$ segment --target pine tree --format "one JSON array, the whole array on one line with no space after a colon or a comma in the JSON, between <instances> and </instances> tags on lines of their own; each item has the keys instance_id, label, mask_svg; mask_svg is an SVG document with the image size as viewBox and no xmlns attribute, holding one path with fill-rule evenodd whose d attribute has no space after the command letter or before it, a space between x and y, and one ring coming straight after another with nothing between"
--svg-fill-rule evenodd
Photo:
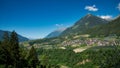
<instances>
[{"instance_id":1,"label":"pine tree","mask_svg":"<svg viewBox=\"0 0 120 68\"><path fill-rule=\"evenodd\" d=\"M1 42L5 45L4 46L9 44L9 36L8 32L4 32L3 38L3 42Z\"/></svg>"},{"instance_id":2,"label":"pine tree","mask_svg":"<svg viewBox=\"0 0 120 68\"><path fill-rule=\"evenodd\" d=\"M36 68L37 65L39 60L38 59L36 51L34 47L32 45L32 47L29 52L27 59L28 59L28 64L29 62L30 67Z\"/></svg>"},{"instance_id":3,"label":"pine tree","mask_svg":"<svg viewBox=\"0 0 120 68\"><path fill-rule=\"evenodd\" d=\"M10 48L9 43L9 36L8 32L4 32L2 44L4 50L9 51L9 46Z\"/></svg>"},{"instance_id":4,"label":"pine tree","mask_svg":"<svg viewBox=\"0 0 120 68\"><path fill-rule=\"evenodd\" d=\"M20 63L19 65L20 58L19 60L20 57L19 50L19 43L18 39L17 34L14 30L11 34L10 39L10 49L11 57L13 61L13 65L15 68L19 68L20 66L19 67Z\"/></svg>"},{"instance_id":5,"label":"pine tree","mask_svg":"<svg viewBox=\"0 0 120 68\"><path fill-rule=\"evenodd\" d=\"M10 51L9 47L10 49L9 42L9 36L8 32L5 32L3 36L2 47L3 50L5 55L5 68L8 68L8 65L11 65L11 59L10 55Z\"/></svg>"},{"instance_id":6,"label":"pine tree","mask_svg":"<svg viewBox=\"0 0 120 68\"><path fill-rule=\"evenodd\" d=\"M3 48L1 41L0 44L0 64L5 64L5 59L6 61L5 56L5 52Z\"/></svg>"}]
</instances>

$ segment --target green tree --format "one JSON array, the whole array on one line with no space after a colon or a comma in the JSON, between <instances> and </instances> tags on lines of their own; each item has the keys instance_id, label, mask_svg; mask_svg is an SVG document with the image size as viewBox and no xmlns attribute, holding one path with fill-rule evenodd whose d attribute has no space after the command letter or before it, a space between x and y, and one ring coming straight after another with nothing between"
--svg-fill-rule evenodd
<instances>
[{"instance_id":1,"label":"green tree","mask_svg":"<svg viewBox=\"0 0 120 68\"><path fill-rule=\"evenodd\" d=\"M3 36L3 39L1 43L0 44L0 61L1 63L0 64L4 64L5 66L5 68L8 68L9 65L11 65L11 61L10 54L9 49L10 51L9 46L9 36L8 32L5 32Z\"/></svg>"},{"instance_id":2,"label":"green tree","mask_svg":"<svg viewBox=\"0 0 120 68\"><path fill-rule=\"evenodd\" d=\"M14 30L11 34L10 39L10 54L11 52L10 56L11 54L11 58L13 61L13 65L15 68L19 68L20 66L19 61L20 61L19 57L20 59L19 48L19 43L18 39L17 34Z\"/></svg>"},{"instance_id":3,"label":"green tree","mask_svg":"<svg viewBox=\"0 0 120 68\"><path fill-rule=\"evenodd\" d=\"M2 44L3 42L4 46L8 45L9 43L9 36L8 32L4 32Z\"/></svg>"},{"instance_id":4,"label":"green tree","mask_svg":"<svg viewBox=\"0 0 120 68\"><path fill-rule=\"evenodd\" d=\"M28 64L26 60L25 61L25 56L23 51L20 51L18 37L17 38L17 34L14 30L11 34L10 36L8 33L9 32L5 32L3 36L3 39L0 43L0 65L4 66L5 64L5 67L3 68L19 68L28 67L26 65Z\"/></svg>"},{"instance_id":5,"label":"green tree","mask_svg":"<svg viewBox=\"0 0 120 68\"><path fill-rule=\"evenodd\" d=\"M0 65L3 65L5 62L5 52L1 43L0 41Z\"/></svg>"},{"instance_id":6,"label":"green tree","mask_svg":"<svg viewBox=\"0 0 120 68\"><path fill-rule=\"evenodd\" d=\"M39 60L38 59L36 51L34 47L32 45L32 47L29 52L27 59L28 59L29 66L32 68L36 68L37 65Z\"/></svg>"},{"instance_id":7,"label":"green tree","mask_svg":"<svg viewBox=\"0 0 120 68\"><path fill-rule=\"evenodd\" d=\"M29 66L28 65L28 63L26 58L27 56L27 48L24 48L20 47L20 61L19 66L20 64L21 68Z\"/></svg>"}]
</instances>

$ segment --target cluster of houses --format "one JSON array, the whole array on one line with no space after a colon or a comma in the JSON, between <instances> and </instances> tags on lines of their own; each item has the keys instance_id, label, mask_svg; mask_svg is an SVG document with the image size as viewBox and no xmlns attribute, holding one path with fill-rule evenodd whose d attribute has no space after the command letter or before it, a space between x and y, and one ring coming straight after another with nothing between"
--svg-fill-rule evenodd
<instances>
[{"instance_id":1,"label":"cluster of houses","mask_svg":"<svg viewBox=\"0 0 120 68\"><path fill-rule=\"evenodd\" d=\"M104 40L93 38L84 40L78 39L69 41L65 41L60 45L64 46L75 45L83 45L84 44L88 46L91 45L104 46L108 46L112 45L110 46L116 45L120 45L120 41L116 40Z\"/></svg>"},{"instance_id":2,"label":"cluster of houses","mask_svg":"<svg viewBox=\"0 0 120 68\"><path fill-rule=\"evenodd\" d=\"M109 39L107 40L106 39L99 39L99 38L74 39L74 40L66 40L65 41L59 44L58 45L60 45L60 46L80 46L80 45L93 46L95 45L95 46L114 46L114 45L120 45L120 39L118 40L117 39L114 39L114 40L109 40ZM50 48L51 46L48 43L40 44L39 43L36 43L32 45L36 48L45 48L46 47L46 48ZM31 47L29 43L28 44L26 44L26 47L30 48ZM57 42L55 41L55 42ZM57 45L57 44L56 45Z\"/></svg>"}]
</instances>

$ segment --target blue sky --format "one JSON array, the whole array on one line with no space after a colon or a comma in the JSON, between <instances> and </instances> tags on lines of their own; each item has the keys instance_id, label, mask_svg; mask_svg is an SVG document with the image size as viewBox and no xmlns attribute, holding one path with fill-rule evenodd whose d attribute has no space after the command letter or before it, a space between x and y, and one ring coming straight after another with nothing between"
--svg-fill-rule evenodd
<instances>
[{"instance_id":1,"label":"blue sky","mask_svg":"<svg viewBox=\"0 0 120 68\"><path fill-rule=\"evenodd\" d=\"M0 29L3 30L8 30L10 31L15 30L17 33L29 38L42 38L44 37L51 32L57 29L58 28L64 27L68 27L72 25L78 20L82 17L89 13L93 14L94 15L99 16L105 19L110 19L115 17L119 15L120 13L120 0L0 0Z\"/></svg>"}]
</instances>

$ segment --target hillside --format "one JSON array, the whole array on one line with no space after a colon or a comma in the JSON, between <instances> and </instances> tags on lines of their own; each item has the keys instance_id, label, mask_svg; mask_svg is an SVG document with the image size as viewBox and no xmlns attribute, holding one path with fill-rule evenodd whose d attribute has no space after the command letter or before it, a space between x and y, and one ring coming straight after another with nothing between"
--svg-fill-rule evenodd
<instances>
[{"instance_id":1,"label":"hillside","mask_svg":"<svg viewBox=\"0 0 120 68\"><path fill-rule=\"evenodd\" d=\"M18 38L20 42L26 41L30 40L29 39L18 34ZM4 33L5 31L6 33L6 31L0 30L0 40L2 40ZM9 31L7 31L9 35L12 33Z\"/></svg>"},{"instance_id":2,"label":"hillside","mask_svg":"<svg viewBox=\"0 0 120 68\"><path fill-rule=\"evenodd\" d=\"M72 48L62 49L38 49L38 53L40 56L41 57L46 54L46 57L49 58L49 59L46 64L58 65L67 67L68 68L118 68L120 67L119 63L120 65L120 57L119 53L120 51L119 47L117 48L114 46L96 46L89 48L81 52L75 53Z\"/></svg>"},{"instance_id":3,"label":"hillside","mask_svg":"<svg viewBox=\"0 0 120 68\"><path fill-rule=\"evenodd\" d=\"M118 17L114 20L108 23L95 27L92 28L87 30L86 31L85 33L89 34L94 37L97 36L104 36L115 35L120 36L120 16Z\"/></svg>"}]
</instances>

